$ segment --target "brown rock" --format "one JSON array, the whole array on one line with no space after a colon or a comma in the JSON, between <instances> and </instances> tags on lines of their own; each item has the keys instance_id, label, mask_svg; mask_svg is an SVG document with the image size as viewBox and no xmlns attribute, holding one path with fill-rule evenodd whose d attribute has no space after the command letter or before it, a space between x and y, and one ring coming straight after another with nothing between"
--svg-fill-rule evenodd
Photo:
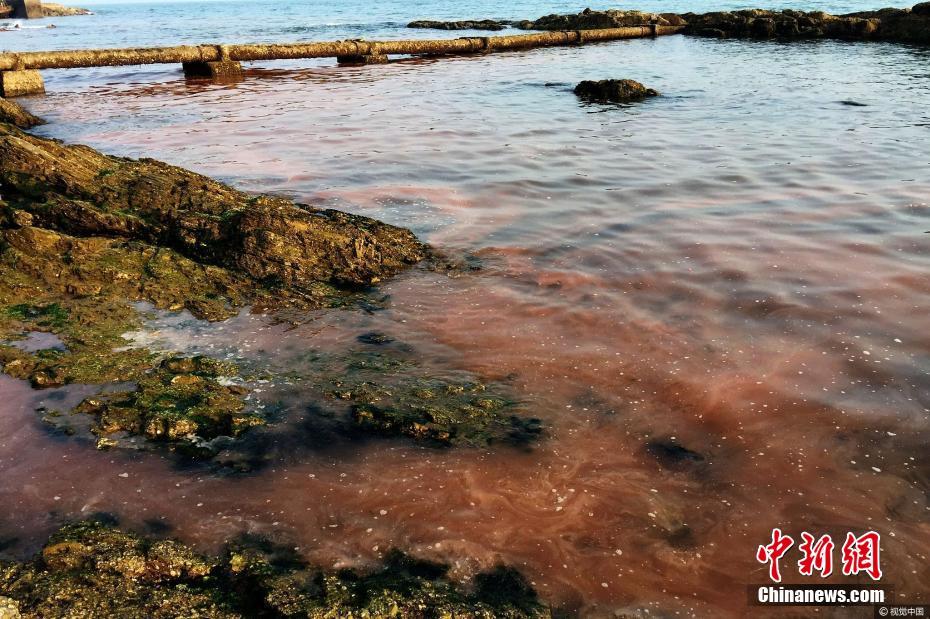
<instances>
[{"instance_id":1,"label":"brown rock","mask_svg":"<svg viewBox=\"0 0 930 619\"><path fill-rule=\"evenodd\" d=\"M625 79L618 80L610 79L598 81L582 81L574 89L575 94L586 100L597 102L625 103L639 101L652 96L656 96L660 93L633 80Z\"/></svg>"},{"instance_id":2,"label":"brown rock","mask_svg":"<svg viewBox=\"0 0 930 619\"><path fill-rule=\"evenodd\" d=\"M506 22L500 22L488 19L482 20L448 21L420 20L410 22L407 26L408 28L429 29L454 30L481 30L498 31L502 30L507 26Z\"/></svg>"},{"instance_id":3,"label":"brown rock","mask_svg":"<svg viewBox=\"0 0 930 619\"><path fill-rule=\"evenodd\" d=\"M548 15L532 21L522 21L515 24L519 29L534 30L573 30L602 29L655 24L666 26L683 24L681 17L675 14L667 13L660 14L637 11L627 11L617 10L597 11L586 9L580 13L564 15L554 14Z\"/></svg>"},{"instance_id":4,"label":"brown rock","mask_svg":"<svg viewBox=\"0 0 930 619\"><path fill-rule=\"evenodd\" d=\"M343 287L366 286L424 259L428 249L409 231L366 218L331 210L321 210L270 196L251 196L192 172L149 159L139 161L110 157L83 146L67 146L58 142L29 135L7 125L0 125L0 182L5 187L4 198L15 207L31 212L39 226L77 236L121 237L169 247L194 260L239 271L260 282L299 290L320 281Z\"/></svg>"},{"instance_id":5,"label":"brown rock","mask_svg":"<svg viewBox=\"0 0 930 619\"><path fill-rule=\"evenodd\" d=\"M9 123L23 129L30 128L44 123L43 120L33 115L16 103L10 100L0 97L0 122Z\"/></svg>"},{"instance_id":6,"label":"brown rock","mask_svg":"<svg viewBox=\"0 0 930 619\"><path fill-rule=\"evenodd\" d=\"M42 2L42 12L45 17L77 16L82 15L90 15L93 13L86 9L75 7L66 6L56 3Z\"/></svg>"}]
</instances>

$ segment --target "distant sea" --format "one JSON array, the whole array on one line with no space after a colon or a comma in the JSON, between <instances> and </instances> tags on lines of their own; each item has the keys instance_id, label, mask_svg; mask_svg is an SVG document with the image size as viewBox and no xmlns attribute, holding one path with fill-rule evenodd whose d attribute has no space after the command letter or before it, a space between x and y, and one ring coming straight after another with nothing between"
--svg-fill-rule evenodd
<instances>
[{"instance_id":1,"label":"distant sea","mask_svg":"<svg viewBox=\"0 0 930 619\"><path fill-rule=\"evenodd\" d=\"M554 12L577 12L589 6L594 9L618 8L660 12L702 12L756 7L816 10L838 13L880 8L889 4L880 0L828 0L821 2L806 0L769 0L751 4L738 0L638 0L634 3L575 0L513 0L505 3L486 0L445 1L429 0L386 0L375 2L367 0L305 0L258 2L244 0L102 3L68 0L68 4L81 6L95 11L96 18L52 18L30 21L20 32L0 32L0 49L16 51L59 49L190 44L218 42L245 42L313 40L327 40L347 38L391 38L425 36L425 32L406 29L406 24L413 19L473 19L477 18L530 19ZM461 32L431 31L429 37L462 36ZM54 22L56 29L38 28Z\"/></svg>"}]
</instances>

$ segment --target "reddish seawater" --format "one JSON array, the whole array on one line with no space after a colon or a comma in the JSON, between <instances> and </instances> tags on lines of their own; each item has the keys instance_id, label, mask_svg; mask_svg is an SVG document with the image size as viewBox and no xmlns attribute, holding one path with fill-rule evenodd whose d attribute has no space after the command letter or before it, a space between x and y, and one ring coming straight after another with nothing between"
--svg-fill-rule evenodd
<instances>
[{"instance_id":1,"label":"reddish seawater","mask_svg":"<svg viewBox=\"0 0 930 619\"><path fill-rule=\"evenodd\" d=\"M394 546L453 563L460 577L501 560L522 568L547 601L580 615L599 617L624 609L649 609L651 616L747 616L745 584L766 582L766 570L753 556L777 525L793 535L880 531L885 579L901 600L930 600L930 465L927 458L930 398L930 111L930 51L902 46L824 42L787 45L671 38L354 69L315 64L254 67L241 84L189 84L169 70L100 70L83 77L50 71L48 96L26 104L51 122L39 132L118 154L155 157L215 176L248 190L274 192L411 227L439 249L478 255L484 269L455 278L415 269L382 286L391 301L385 312L321 312L294 330L245 314L225 325L194 325L198 337L180 341L169 316L149 336L200 350L244 351L283 365L307 352L348 347L359 333L382 330L412 346L427 364L512 382L527 411L545 421L550 435L534 449L434 450L395 440L275 451L273 464L250 476L223 477L182 469L156 454L101 453L82 441L51 437L33 411L39 400L81 398L81 392L33 392L21 382L0 378L0 456L2 464L0 531L12 552L27 553L63 520L104 510L139 530L154 518L173 526L171 534L211 551L242 530L267 534L328 565L366 565ZM576 80L632 77L660 90L663 96L632 107L585 106L570 91ZM644 449L649 440L672 439L706 458L698 465L666 468ZM294 409L317 396L296 392L287 397ZM783 567L790 581L801 581L792 558Z\"/></svg>"}]
</instances>

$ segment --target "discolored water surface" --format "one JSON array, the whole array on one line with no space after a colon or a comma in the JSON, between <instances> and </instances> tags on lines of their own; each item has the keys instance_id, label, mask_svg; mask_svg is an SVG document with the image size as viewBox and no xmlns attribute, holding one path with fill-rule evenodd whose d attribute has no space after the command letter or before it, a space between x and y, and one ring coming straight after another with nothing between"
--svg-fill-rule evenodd
<instances>
[{"instance_id":1,"label":"discolored water surface","mask_svg":"<svg viewBox=\"0 0 930 619\"><path fill-rule=\"evenodd\" d=\"M246 313L218 326L161 314L134 341L271 363L282 370L308 365L316 355L385 348L438 372L504 384L549 433L536 447L438 450L400 441L333 438L314 420L319 394L274 380L259 397L282 410L282 422L267 435L262 465L246 476L183 468L153 453L99 452L79 439L50 435L33 409L82 399L87 388L34 392L24 383L0 377L1 547L13 554L29 553L60 521L103 510L136 529L154 528L211 550L241 531L266 534L327 565L365 565L393 546L453 563L461 576L501 560L522 568L547 601L574 614L600 617L625 608L695 616L744 616L746 583L764 583L766 571L753 557L773 527L835 535L872 529L882 532L885 579L904 601L930 597L930 466L928 462L930 247L930 50L889 44L761 43L664 38L573 48L341 69L321 63L258 65L237 85L186 84L173 69L101 70L85 76L49 72L47 97L25 103L51 122L39 132L122 155L155 157L230 181L242 189L276 193L405 225L452 256L475 255L483 268L454 277L415 269L382 286L386 309L326 311L304 316L297 327ZM663 95L632 107L582 105L570 91L577 80L635 78ZM357 339L371 332L388 335L392 343Z\"/></svg>"}]
</instances>

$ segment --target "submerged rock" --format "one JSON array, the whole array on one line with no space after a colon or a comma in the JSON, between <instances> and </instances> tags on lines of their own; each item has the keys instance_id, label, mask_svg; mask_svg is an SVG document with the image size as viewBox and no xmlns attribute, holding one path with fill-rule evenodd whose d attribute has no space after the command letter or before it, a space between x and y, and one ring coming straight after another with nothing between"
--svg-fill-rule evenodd
<instances>
[{"instance_id":1,"label":"submerged rock","mask_svg":"<svg viewBox=\"0 0 930 619\"><path fill-rule=\"evenodd\" d=\"M588 101L601 102L626 103L640 101L646 98L659 95L657 91L646 87L640 83L629 79L610 79L597 81L582 81L573 89L576 95Z\"/></svg>"},{"instance_id":2,"label":"submerged rock","mask_svg":"<svg viewBox=\"0 0 930 619\"><path fill-rule=\"evenodd\" d=\"M672 470L684 470L699 465L705 461L704 455L685 447L675 440L668 438L659 438L648 441L645 445L645 451L659 462L664 468Z\"/></svg>"},{"instance_id":3,"label":"submerged rock","mask_svg":"<svg viewBox=\"0 0 930 619\"><path fill-rule=\"evenodd\" d=\"M449 21L419 20L411 22L407 25L408 28L427 29L456 30L480 30L499 31L505 29L509 23L486 19L481 20Z\"/></svg>"},{"instance_id":4,"label":"submerged rock","mask_svg":"<svg viewBox=\"0 0 930 619\"><path fill-rule=\"evenodd\" d=\"M224 555L212 557L200 555L187 546L174 541L145 539L92 520L68 525L52 536L39 557L29 562L0 564L0 604L5 604L25 618L84 617L89 619L117 617L142 618L204 617L209 619L252 617L425 617L454 616L484 618L542 618L552 616L522 575L503 565L475 576L475 586L469 589L448 578L448 566L417 559L397 551L389 552L381 566L370 572L324 570L307 564L294 552L254 537L244 536L229 544Z\"/></svg>"}]
</instances>

